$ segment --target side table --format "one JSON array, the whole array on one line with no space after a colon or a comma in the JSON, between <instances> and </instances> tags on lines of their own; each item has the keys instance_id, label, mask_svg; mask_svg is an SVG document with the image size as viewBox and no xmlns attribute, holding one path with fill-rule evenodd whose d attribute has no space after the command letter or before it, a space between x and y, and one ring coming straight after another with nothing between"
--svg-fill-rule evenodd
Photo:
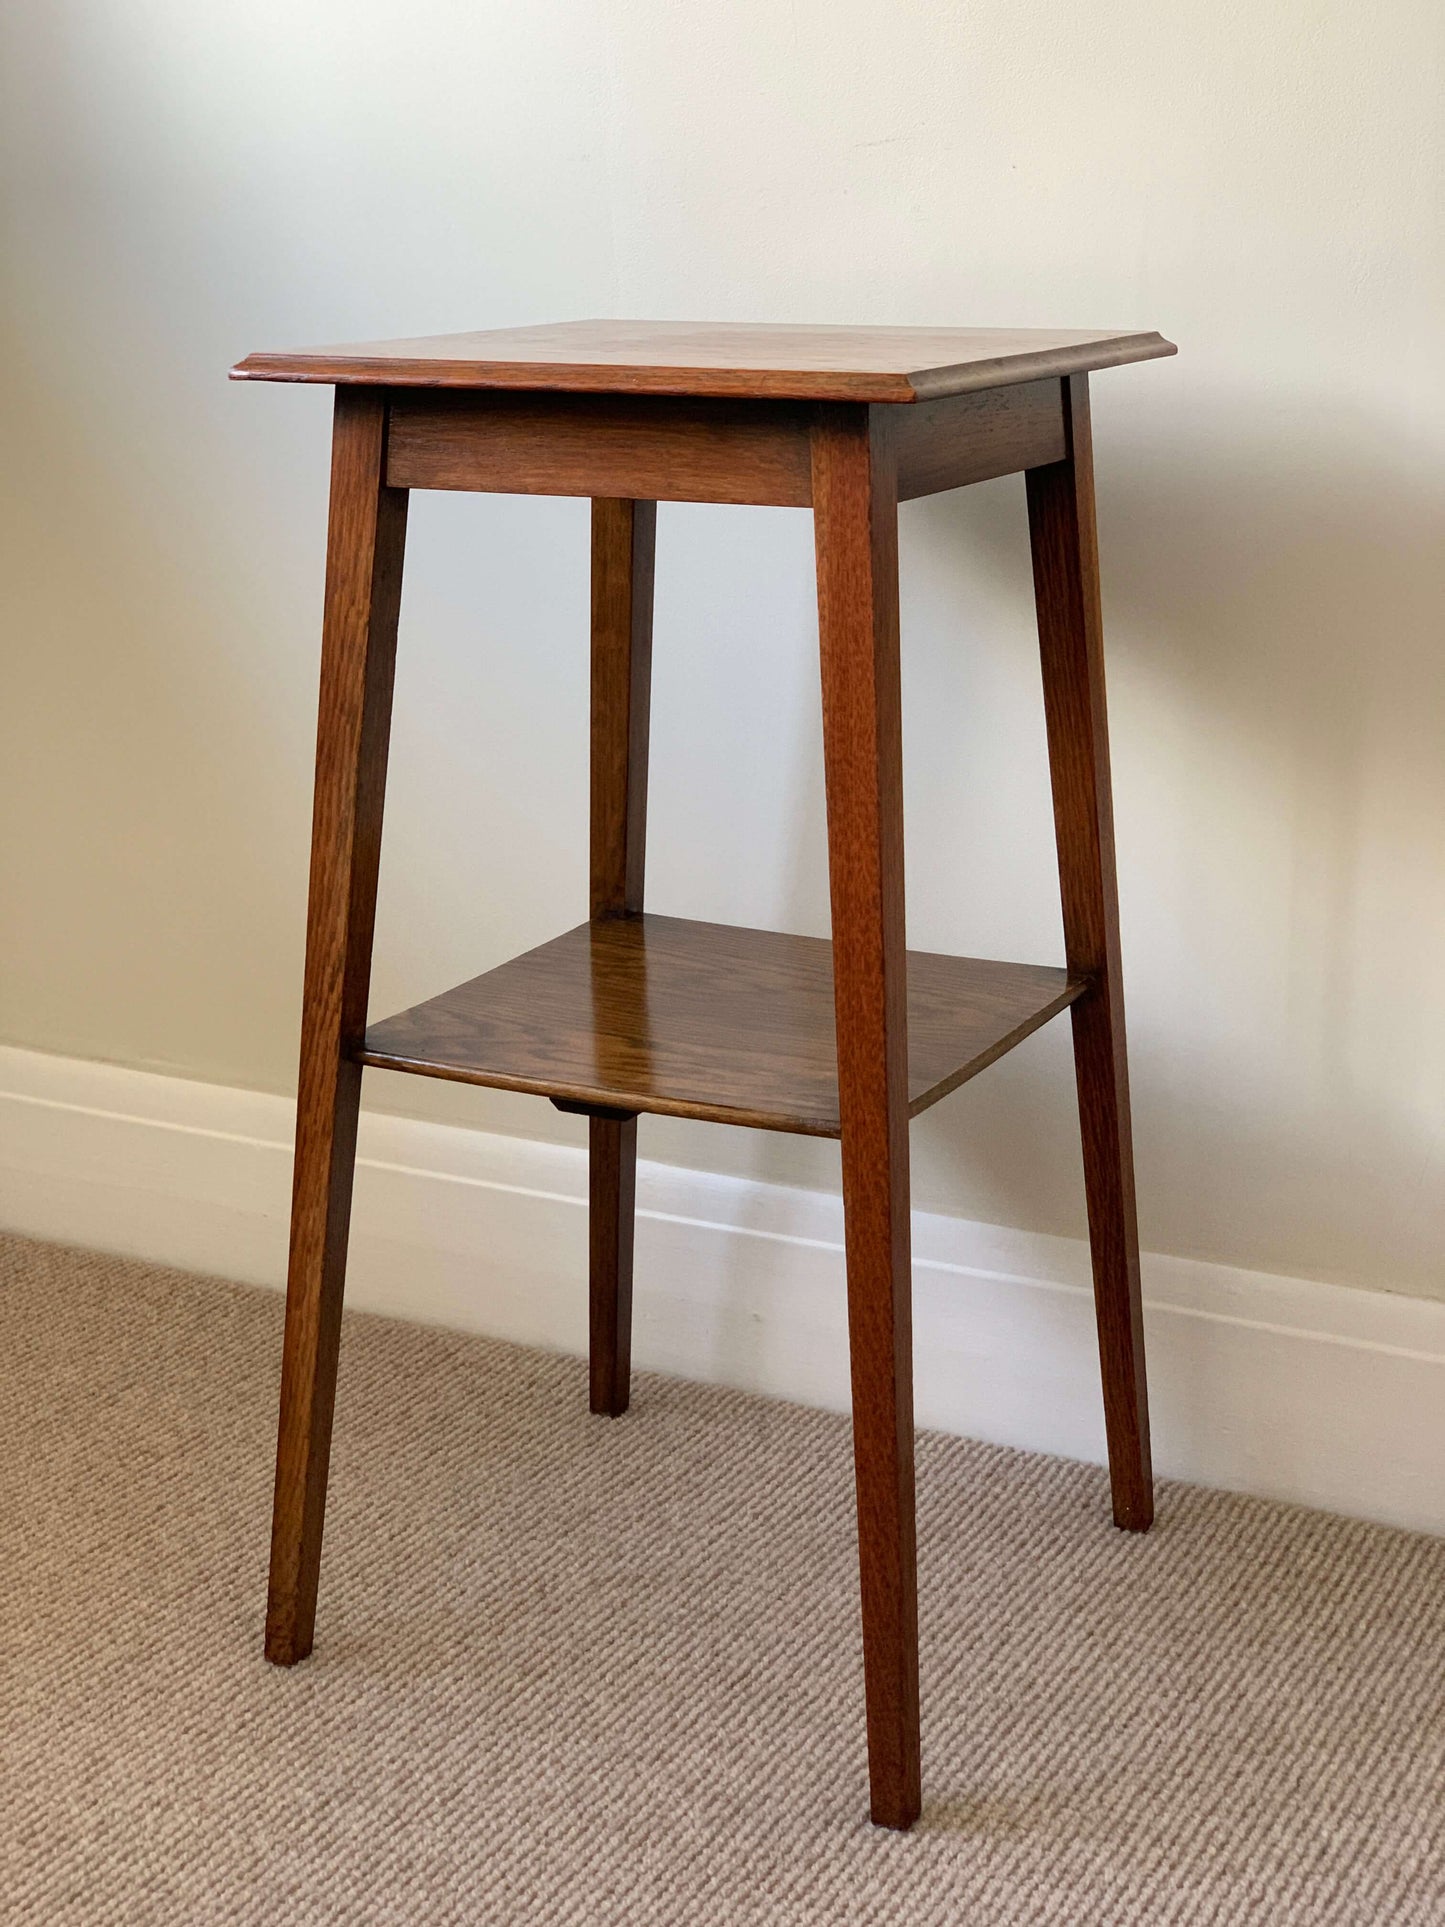
<instances>
[{"instance_id":1,"label":"side table","mask_svg":"<svg viewBox=\"0 0 1445 1927\"><path fill-rule=\"evenodd\" d=\"M637 1115L644 1111L841 1138L871 1814L880 1825L908 1828L920 1808L908 1122L1066 1007L1072 1016L1114 1522L1146 1530L1152 1503L1091 461L1088 372L1175 352L1157 333L580 322L247 357L235 377L335 385L334 435L292 1222L266 1644L276 1664L296 1663L312 1649L362 1068L371 1065L539 1094L590 1119L590 1407L617 1416L628 1404ZM417 487L592 498L590 911L587 923L486 974L368 1029L367 1005L408 492ZM816 541L832 942L675 919L643 912L655 506L660 499L811 507ZM1026 475L1067 966L1063 970L905 951L897 536L899 501L1018 471Z\"/></svg>"}]
</instances>

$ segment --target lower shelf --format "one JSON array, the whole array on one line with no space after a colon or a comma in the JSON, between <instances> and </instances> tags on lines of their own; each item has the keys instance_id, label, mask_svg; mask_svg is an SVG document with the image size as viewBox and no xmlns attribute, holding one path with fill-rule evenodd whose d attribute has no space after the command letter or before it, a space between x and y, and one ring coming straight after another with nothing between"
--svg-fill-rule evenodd
<instances>
[{"instance_id":1,"label":"lower shelf","mask_svg":"<svg viewBox=\"0 0 1445 1927\"><path fill-rule=\"evenodd\" d=\"M544 1095L569 1103L689 1117L822 1136L839 1135L831 944L825 940L649 915L589 923L368 1031L359 1061L371 1065ZM990 1063L1079 997L1087 986L1060 969L908 952L909 1112L914 1116Z\"/></svg>"}]
</instances>

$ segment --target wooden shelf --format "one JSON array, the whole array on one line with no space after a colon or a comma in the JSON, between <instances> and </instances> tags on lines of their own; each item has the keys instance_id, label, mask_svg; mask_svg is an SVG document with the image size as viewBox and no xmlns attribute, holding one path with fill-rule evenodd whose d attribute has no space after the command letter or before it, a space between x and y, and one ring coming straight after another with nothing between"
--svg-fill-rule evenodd
<instances>
[{"instance_id":1,"label":"wooden shelf","mask_svg":"<svg viewBox=\"0 0 1445 1927\"><path fill-rule=\"evenodd\" d=\"M825 940L649 915L587 923L459 987L368 1029L361 1063L542 1095L567 1103L689 1117L822 1136L839 1135L831 944ZM993 1061L1080 996L1088 986L1060 968L908 953L909 1111L914 1116Z\"/></svg>"}]
</instances>

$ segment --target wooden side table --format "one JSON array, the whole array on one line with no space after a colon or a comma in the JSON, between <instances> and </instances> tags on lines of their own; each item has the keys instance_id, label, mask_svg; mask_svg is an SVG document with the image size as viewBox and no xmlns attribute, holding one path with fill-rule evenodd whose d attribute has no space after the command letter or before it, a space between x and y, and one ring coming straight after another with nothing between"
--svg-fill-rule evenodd
<instances>
[{"instance_id":1,"label":"wooden side table","mask_svg":"<svg viewBox=\"0 0 1445 1927\"><path fill-rule=\"evenodd\" d=\"M275 1663L296 1663L312 1649L362 1066L380 1066L543 1095L590 1120L591 1408L615 1416L627 1406L637 1114L651 1112L841 1138L871 1814L882 1825L906 1829L920 1806L908 1144L908 1121L1068 1006L1072 1013L1114 1519L1131 1531L1149 1527L1152 1504L1091 462L1088 371L1174 352L1158 334L582 322L248 357L236 377L334 384L335 417L295 1170L266 1648ZM593 506L590 920L526 955L370 1029L366 1018L407 502L412 487L589 496ZM815 520L833 943L643 913L655 505L660 499L811 507ZM905 952L897 555L898 501L1021 470L1026 474L1067 957L1064 970Z\"/></svg>"}]
</instances>

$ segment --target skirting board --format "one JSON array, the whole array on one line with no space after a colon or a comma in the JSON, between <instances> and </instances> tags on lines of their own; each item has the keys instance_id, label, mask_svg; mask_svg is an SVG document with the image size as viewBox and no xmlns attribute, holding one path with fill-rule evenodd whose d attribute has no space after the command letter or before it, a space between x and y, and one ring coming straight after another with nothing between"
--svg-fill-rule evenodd
<instances>
[{"instance_id":1,"label":"skirting board","mask_svg":"<svg viewBox=\"0 0 1445 1927\"><path fill-rule=\"evenodd\" d=\"M1146 1322L1157 1469L1163 1474L1445 1534L1445 1304L1166 1257L1145 1257ZM13 1049L0 1049L0 1227L274 1287L284 1283L293 1106L284 1098ZM579 1354L586 1345L586 1162L581 1150L367 1112L362 1124L348 1291L349 1305ZM642 1367L845 1411L848 1397L841 1207L837 1197L647 1163L640 1168L634 1361ZM918 1212L914 1218L917 1415L920 1425L1100 1463L1103 1435L1085 1244Z\"/></svg>"}]
</instances>

